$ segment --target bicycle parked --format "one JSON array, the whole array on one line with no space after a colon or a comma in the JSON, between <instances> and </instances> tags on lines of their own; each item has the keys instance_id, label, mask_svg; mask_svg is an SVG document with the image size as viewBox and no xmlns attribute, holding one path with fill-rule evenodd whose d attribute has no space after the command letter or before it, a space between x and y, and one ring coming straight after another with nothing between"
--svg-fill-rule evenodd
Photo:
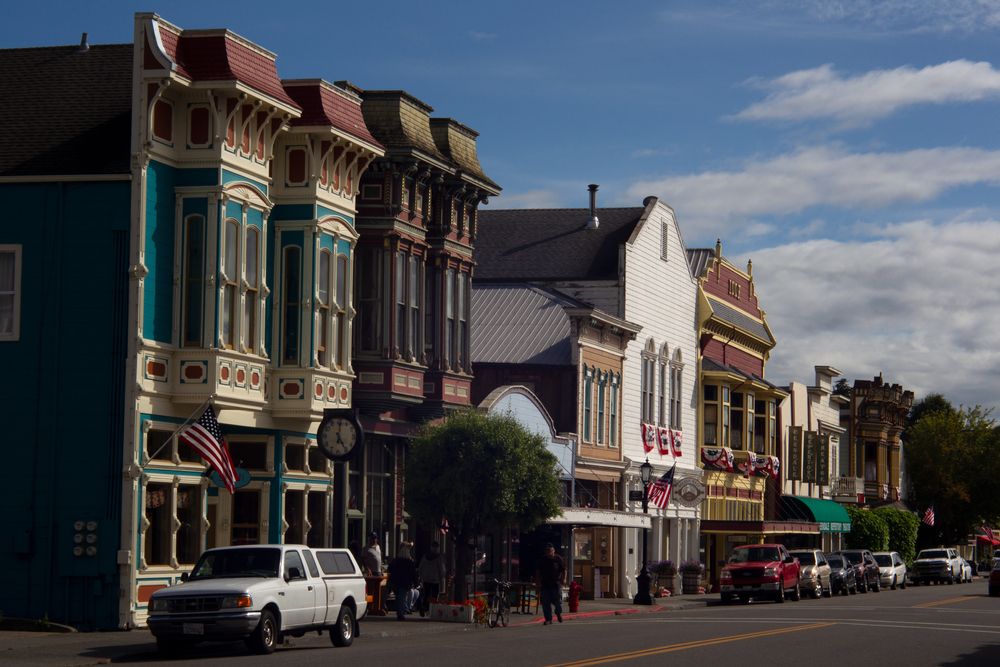
<instances>
[{"instance_id":1,"label":"bicycle parked","mask_svg":"<svg viewBox=\"0 0 1000 667\"><path fill-rule=\"evenodd\" d=\"M494 628L498 625L507 626L510 618L510 597L511 583L498 579L494 579L494 589L489 596L487 610L487 623L490 628Z\"/></svg>"}]
</instances>

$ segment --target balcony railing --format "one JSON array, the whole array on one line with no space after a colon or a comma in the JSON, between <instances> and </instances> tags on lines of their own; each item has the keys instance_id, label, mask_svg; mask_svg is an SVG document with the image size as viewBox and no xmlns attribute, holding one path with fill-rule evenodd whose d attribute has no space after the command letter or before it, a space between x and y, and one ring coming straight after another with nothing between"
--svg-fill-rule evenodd
<instances>
[{"instance_id":1,"label":"balcony railing","mask_svg":"<svg viewBox=\"0 0 1000 667\"><path fill-rule=\"evenodd\" d=\"M866 485L863 479L858 477L836 477L831 480L830 494L835 497L851 497L856 498L860 495L866 495Z\"/></svg>"}]
</instances>

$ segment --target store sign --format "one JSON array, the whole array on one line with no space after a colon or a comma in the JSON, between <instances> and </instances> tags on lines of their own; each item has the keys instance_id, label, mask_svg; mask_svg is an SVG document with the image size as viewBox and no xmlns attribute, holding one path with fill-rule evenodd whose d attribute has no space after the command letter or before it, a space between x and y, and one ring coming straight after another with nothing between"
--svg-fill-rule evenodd
<instances>
[{"instance_id":1,"label":"store sign","mask_svg":"<svg viewBox=\"0 0 1000 667\"><path fill-rule=\"evenodd\" d=\"M816 483L818 475L818 463L820 444L819 432L807 431L804 435L805 437L803 463L803 470L802 481Z\"/></svg>"},{"instance_id":2,"label":"store sign","mask_svg":"<svg viewBox=\"0 0 1000 667\"><path fill-rule=\"evenodd\" d=\"M820 442L818 456L817 475L816 482L821 485L829 485L830 471L830 434L824 432L820 437Z\"/></svg>"},{"instance_id":3,"label":"store sign","mask_svg":"<svg viewBox=\"0 0 1000 667\"><path fill-rule=\"evenodd\" d=\"M789 429L789 459L786 468L786 477L790 480L801 480L803 448L802 441L803 435L801 426L791 426Z\"/></svg>"},{"instance_id":4,"label":"store sign","mask_svg":"<svg viewBox=\"0 0 1000 667\"><path fill-rule=\"evenodd\" d=\"M683 478L675 483L675 487L673 491L673 496L676 502L681 505L687 507L696 507L700 505L706 496L706 487L703 481L697 478Z\"/></svg>"},{"instance_id":5,"label":"store sign","mask_svg":"<svg viewBox=\"0 0 1000 667\"><path fill-rule=\"evenodd\" d=\"M236 478L234 486L237 489L244 487L251 481L251 475L247 469L237 467L235 468ZM225 484L218 473L214 469L209 476L209 478L218 488L226 488Z\"/></svg>"}]
</instances>

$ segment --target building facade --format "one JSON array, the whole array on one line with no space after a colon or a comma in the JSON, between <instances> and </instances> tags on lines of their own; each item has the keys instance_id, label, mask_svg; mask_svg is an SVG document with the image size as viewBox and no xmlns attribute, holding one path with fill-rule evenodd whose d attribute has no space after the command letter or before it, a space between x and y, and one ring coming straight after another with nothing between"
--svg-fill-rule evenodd
<instances>
[{"instance_id":1,"label":"building facade","mask_svg":"<svg viewBox=\"0 0 1000 667\"><path fill-rule=\"evenodd\" d=\"M647 560L697 558L701 476L693 444L696 427L697 333L694 325L697 284L690 271L686 251L672 208L649 196L639 208L596 208L596 186L591 186L591 209L564 209L517 211L484 211L477 253L477 279L484 283L520 280L546 286L641 328L641 333L627 345L621 371L621 476L618 480L587 478L584 482L613 485L614 502L628 512L641 513L641 500L630 500L629 491L642 490L638 468L648 456L656 479L675 466L675 488L686 485L692 494L674 494L667 508L649 508L652 530ZM635 579L642 557L642 530L630 526L617 528L607 545L614 547L615 579L607 584L616 595L631 597L636 592ZM642 441L643 425L677 434L677 450L656 448L647 453ZM580 433L580 453L596 451L603 445L594 441L592 451L586 434ZM593 386L600 387L600 378L595 374ZM591 405L592 416L601 407Z\"/></svg>"},{"instance_id":2,"label":"building facade","mask_svg":"<svg viewBox=\"0 0 1000 667\"><path fill-rule=\"evenodd\" d=\"M767 536L814 532L813 525L769 520L766 515L766 499L770 496L772 504L780 491L780 427L778 406L788 393L765 380L765 364L776 342L757 297L750 262L744 271L723 257L721 241L713 249L696 249L689 252L693 271L698 278L698 308L700 385L699 410L701 425L698 442L707 495L702 505L701 552L711 583L716 584L719 569L736 545L764 541Z\"/></svg>"},{"instance_id":3,"label":"building facade","mask_svg":"<svg viewBox=\"0 0 1000 667\"><path fill-rule=\"evenodd\" d=\"M777 517L787 520L812 522L816 524L816 533L810 535L798 534L786 536L786 546L818 548L828 552L843 548L843 536L851 530L850 519L845 510L833 500L833 485L839 465L841 442L845 437L845 431L840 424L840 408L849 402L843 397L833 393L833 381L841 372L831 366L815 366L815 384L808 385L792 381L786 388L788 395L779 405L779 426L783 435L781 445L781 493L776 499Z\"/></svg>"}]
</instances>

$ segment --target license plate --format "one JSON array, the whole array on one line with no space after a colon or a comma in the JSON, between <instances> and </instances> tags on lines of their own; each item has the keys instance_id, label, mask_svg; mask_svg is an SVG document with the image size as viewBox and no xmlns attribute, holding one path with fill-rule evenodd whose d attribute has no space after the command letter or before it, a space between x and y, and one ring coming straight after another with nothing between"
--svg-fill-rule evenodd
<instances>
[{"instance_id":1,"label":"license plate","mask_svg":"<svg viewBox=\"0 0 1000 667\"><path fill-rule=\"evenodd\" d=\"M182 633L186 635L204 635L204 625L199 623L182 623Z\"/></svg>"}]
</instances>

